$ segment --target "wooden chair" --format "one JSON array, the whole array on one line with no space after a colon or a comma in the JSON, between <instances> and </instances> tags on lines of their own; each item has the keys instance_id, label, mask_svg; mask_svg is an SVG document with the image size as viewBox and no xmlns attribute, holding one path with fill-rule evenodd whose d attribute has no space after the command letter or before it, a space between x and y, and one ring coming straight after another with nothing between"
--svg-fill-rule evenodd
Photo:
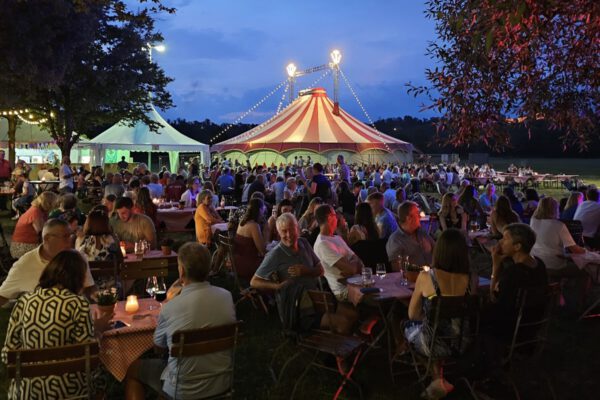
<instances>
[{"instance_id":1,"label":"wooden chair","mask_svg":"<svg viewBox=\"0 0 600 400\"><path fill-rule=\"evenodd\" d=\"M205 355L228 350L232 350L232 358L230 366L226 369L209 373L203 373L201 379L211 378L226 374L230 375L230 383L229 388L224 392L205 399L212 399L233 398L234 390L235 353L241 321L235 323L214 327L186 330L179 330L174 332L172 340L173 344L171 348L170 355L178 361L185 358ZM177 393L177 387L175 387L175 393Z\"/></svg>"},{"instance_id":2,"label":"wooden chair","mask_svg":"<svg viewBox=\"0 0 600 400\"><path fill-rule=\"evenodd\" d=\"M92 399L91 381L92 379L91 373L99 364L99 347L97 341L89 341L83 343L44 349L26 350L11 350L7 352L7 374L9 379L15 379L17 393L15 398L20 399L21 395L20 391L22 379L27 378L43 377L53 375L59 375L70 373L84 372L86 377L87 392L86 396L73 397L70 399L81 399L85 398Z\"/></svg>"},{"instance_id":3,"label":"wooden chair","mask_svg":"<svg viewBox=\"0 0 600 400\"><path fill-rule=\"evenodd\" d=\"M269 311L259 291L249 286L248 282L241 282L236 268L234 254L234 239L227 235L219 234L219 245L224 247L228 259L222 261L224 262L228 261L233 275L235 288L239 291L240 298L235 303L236 307L241 302L245 300L249 300L255 309L258 309L258 305L260 305L263 311L268 315Z\"/></svg>"},{"instance_id":4,"label":"wooden chair","mask_svg":"<svg viewBox=\"0 0 600 400\"><path fill-rule=\"evenodd\" d=\"M362 353L362 350L365 344L362 339L354 336L346 336L334 333L331 327L328 331L318 330L314 330L307 335L297 337L297 344L303 352L308 352L311 356L311 360L297 379L292 392L291 397L293 399L300 383L312 367L329 371L339 374L342 378L340 383L333 398L338 399L347 383L352 384L357 390L362 400L362 391L360 386L352 377ZM309 290L308 294L313 303L317 315L331 315L335 313L337 305L333 294L325 291ZM322 363L321 358L323 354L334 356L337 362L337 369L326 365ZM347 360L350 361L345 368L344 363ZM296 358L298 353L291 357ZM280 376L283 374L284 370L282 369Z\"/></svg>"},{"instance_id":5,"label":"wooden chair","mask_svg":"<svg viewBox=\"0 0 600 400\"><path fill-rule=\"evenodd\" d=\"M168 268L169 262L167 258L151 258L149 259L142 259L141 261L137 262L124 263L120 273L120 278L123 280L127 280L146 279L153 276L160 277L167 277L169 270Z\"/></svg>"}]
</instances>

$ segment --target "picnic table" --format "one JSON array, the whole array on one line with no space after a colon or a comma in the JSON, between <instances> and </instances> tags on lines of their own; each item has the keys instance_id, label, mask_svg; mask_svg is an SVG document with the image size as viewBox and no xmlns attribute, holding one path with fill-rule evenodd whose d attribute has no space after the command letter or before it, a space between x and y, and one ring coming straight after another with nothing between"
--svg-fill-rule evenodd
<instances>
[{"instance_id":1,"label":"picnic table","mask_svg":"<svg viewBox=\"0 0 600 400\"><path fill-rule=\"evenodd\" d=\"M147 351L154 347L153 338L157 323L161 305L152 298L138 299L139 309L135 314L130 314L125 311L125 300L116 303L114 321L121 321L127 325L121 328L108 330L104 332L100 340L100 359L107 370L119 381L123 381L126 375L127 370L131 364ZM92 315L98 312L98 308L95 304L91 306Z\"/></svg>"}]
</instances>

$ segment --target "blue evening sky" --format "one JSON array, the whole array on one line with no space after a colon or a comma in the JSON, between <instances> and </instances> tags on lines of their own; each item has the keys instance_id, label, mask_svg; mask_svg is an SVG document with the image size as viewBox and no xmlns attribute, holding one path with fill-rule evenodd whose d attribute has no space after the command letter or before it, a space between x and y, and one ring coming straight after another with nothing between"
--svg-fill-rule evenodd
<instances>
[{"instance_id":1,"label":"blue evening sky","mask_svg":"<svg viewBox=\"0 0 600 400\"><path fill-rule=\"evenodd\" d=\"M343 54L341 66L372 119L410 115L423 118L433 114L418 111L423 100L407 95L405 83L425 84L424 69L433 66L433 61L425 55L427 42L434 39L434 24L423 15L425 6L422 1L362 0L305 0L299 1L273 0L170 0L164 2L177 8L176 15L162 15L157 23L157 29L163 33L167 50L161 54L154 51L154 58L175 81L169 85L176 107L162 112L169 119L203 120L207 118L219 123L233 121L286 79L285 65L293 61L300 70L329 62L329 53L337 47ZM273 115L283 92L279 91L243 121L248 122L261 122ZM340 81L340 105L361 120L366 118L347 87ZM298 78L296 90L309 87L322 73ZM327 77L319 83L333 97L333 79Z\"/></svg>"}]
</instances>

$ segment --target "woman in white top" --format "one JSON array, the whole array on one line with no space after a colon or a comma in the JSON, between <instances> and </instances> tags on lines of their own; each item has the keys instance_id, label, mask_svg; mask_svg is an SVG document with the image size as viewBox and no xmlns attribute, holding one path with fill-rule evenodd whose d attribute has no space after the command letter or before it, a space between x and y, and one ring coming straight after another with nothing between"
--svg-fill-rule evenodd
<instances>
[{"instance_id":1,"label":"woman in white top","mask_svg":"<svg viewBox=\"0 0 600 400\"><path fill-rule=\"evenodd\" d=\"M565 224L558 220L559 210L558 202L552 196L541 199L531 219L530 224L537 236L535 244L531 251L531 255L539 257L545 264L549 276L563 276L576 275L579 271L576 265L567 262L562 256L565 248L571 253L584 253L585 249L577 246L567 228Z\"/></svg>"},{"instance_id":2,"label":"woman in white top","mask_svg":"<svg viewBox=\"0 0 600 400\"><path fill-rule=\"evenodd\" d=\"M185 202L185 207L188 208L197 206L197 197L200 192L202 187L198 178L196 177L190 179L188 182L188 189L181 195L180 201Z\"/></svg>"}]
</instances>

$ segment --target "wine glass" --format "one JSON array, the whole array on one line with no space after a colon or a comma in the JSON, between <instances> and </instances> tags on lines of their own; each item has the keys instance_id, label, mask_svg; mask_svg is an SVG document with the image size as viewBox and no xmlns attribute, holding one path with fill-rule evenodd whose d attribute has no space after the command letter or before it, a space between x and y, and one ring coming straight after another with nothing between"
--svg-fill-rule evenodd
<instances>
[{"instance_id":1,"label":"wine glass","mask_svg":"<svg viewBox=\"0 0 600 400\"><path fill-rule=\"evenodd\" d=\"M161 303L161 308L162 306L162 302L166 300L167 295L167 291L166 286L164 280L165 279L161 276L162 277L158 277L156 284L155 289L153 293L154 294L154 298L157 302Z\"/></svg>"},{"instance_id":2,"label":"wine glass","mask_svg":"<svg viewBox=\"0 0 600 400\"><path fill-rule=\"evenodd\" d=\"M376 275L381 279L385 278L386 274L386 265L383 263L377 263L376 266Z\"/></svg>"},{"instance_id":3,"label":"wine glass","mask_svg":"<svg viewBox=\"0 0 600 400\"><path fill-rule=\"evenodd\" d=\"M148 277L146 285L146 291L150 297L153 297L155 292L159 290L160 289L158 283L157 277L155 276L151 276L153 277ZM153 310L155 308L151 305L150 304L149 309L149 310Z\"/></svg>"},{"instance_id":4,"label":"wine glass","mask_svg":"<svg viewBox=\"0 0 600 400\"><path fill-rule=\"evenodd\" d=\"M408 286L408 281L406 275L406 269L408 265L409 260L409 256L405 256L401 254L401 255L398 256L398 261L400 277L400 286Z\"/></svg>"},{"instance_id":5,"label":"wine glass","mask_svg":"<svg viewBox=\"0 0 600 400\"><path fill-rule=\"evenodd\" d=\"M362 283L364 287L368 287L369 286L373 283L372 276L372 269L368 267L363 267L361 273L362 271Z\"/></svg>"}]
</instances>

